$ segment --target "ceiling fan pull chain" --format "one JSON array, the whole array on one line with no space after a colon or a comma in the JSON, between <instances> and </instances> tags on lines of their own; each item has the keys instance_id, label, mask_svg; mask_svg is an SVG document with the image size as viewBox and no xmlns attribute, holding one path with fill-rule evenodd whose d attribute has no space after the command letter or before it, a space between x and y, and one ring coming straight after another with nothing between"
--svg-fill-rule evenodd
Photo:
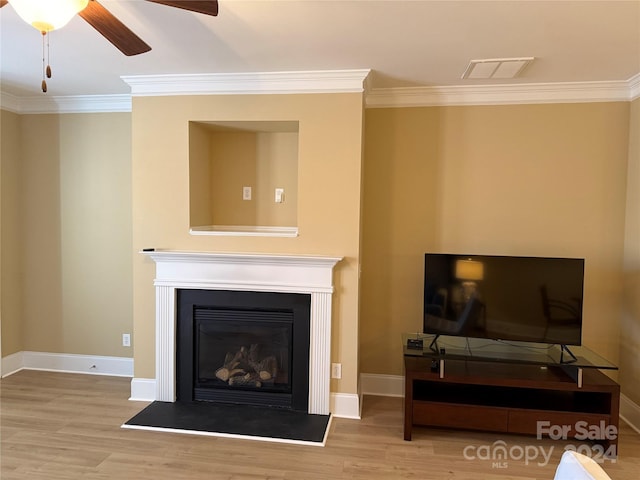
<instances>
[{"instance_id":1,"label":"ceiling fan pull chain","mask_svg":"<svg viewBox=\"0 0 640 480\"><path fill-rule=\"evenodd\" d=\"M47 57L46 76L47 78L51 78L52 74L50 64L50 44L49 46L51 32L48 32L47 37Z\"/></svg>"},{"instance_id":2,"label":"ceiling fan pull chain","mask_svg":"<svg viewBox=\"0 0 640 480\"><path fill-rule=\"evenodd\" d=\"M45 37L47 33L44 29L41 33L42 33L42 59L43 73L41 86L43 93L47 93L47 84L45 78Z\"/></svg>"}]
</instances>

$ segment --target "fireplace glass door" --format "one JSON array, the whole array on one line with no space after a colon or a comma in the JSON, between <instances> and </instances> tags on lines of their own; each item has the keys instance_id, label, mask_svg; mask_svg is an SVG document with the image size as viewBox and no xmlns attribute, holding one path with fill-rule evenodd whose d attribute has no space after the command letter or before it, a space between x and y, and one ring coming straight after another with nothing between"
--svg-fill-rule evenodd
<instances>
[{"instance_id":1,"label":"fireplace glass door","mask_svg":"<svg viewBox=\"0 0 640 480\"><path fill-rule=\"evenodd\" d=\"M309 338L309 295L254 292L183 290L178 295L179 307L177 341L177 383L178 401L208 401L281 407L299 410L307 408L308 396Z\"/></svg>"},{"instance_id":2,"label":"fireplace glass door","mask_svg":"<svg viewBox=\"0 0 640 480\"><path fill-rule=\"evenodd\" d=\"M291 393L291 374L290 370L292 350L293 312L202 309L195 310L196 324L196 344L195 387L198 397L206 397L211 388L226 390L228 396L233 396L230 391L243 392L249 391L260 392Z\"/></svg>"}]
</instances>

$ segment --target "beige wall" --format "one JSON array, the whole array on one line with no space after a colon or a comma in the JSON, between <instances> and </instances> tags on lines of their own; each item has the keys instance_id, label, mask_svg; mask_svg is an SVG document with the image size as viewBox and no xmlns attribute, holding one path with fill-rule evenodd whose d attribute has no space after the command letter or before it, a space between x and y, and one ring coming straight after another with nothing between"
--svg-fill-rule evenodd
<instances>
[{"instance_id":1,"label":"beige wall","mask_svg":"<svg viewBox=\"0 0 640 480\"><path fill-rule=\"evenodd\" d=\"M260 226L297 226L298 170L298 134L293 132L263 132L257 134L256 179L256 205L257 209L256 224ZM275 204L275 188L284 188L284 202Z\"/></svg>"},{"instance_id":2,"label":"beige wall","mask_svg":"<svg viewBox=\"0 0 640 480\"><path fill-rule=\"evenodd\" d=\"M208 225L257 225L256 192L256 166L257 134L248 132L242 133L231 133L213 132L210 137L211 179L211 205L212 219ZM253 190L252 195L252 200L248 201L243 200L242 191L243 186L251 186Z\"/></svg>"},{"instance_id":3,"label":"beige wall","mask_svg":"<svg viewBox=\"0 0 640 480\"><path fill-rule=\"evenodd\" d=\"M20 138L22 181L20 185L19 214L22 219L22 251L23 296L22 309L23 349L32 351L119 356L132 356L131 348L122 347L121 334L132 331L131 214L130 114L104 114L28 115L20 116Z\"/></svg>"},{"instance_id":4,"label":"beige wall","mask_svg":"<svg viewBox=\"0 0 640 480\"><path fill-rule=\"evenodd\" d=\"M358 324L360 215L363 102L362 94L264 95L152 97L133 98L133 250L151 247L169 249L199 251L287 253L328 255L344 257L335 270L334 281L336 292L333 298L332 361L342 363L343 380L332 382L332 392L356 393L357 387ZM298 198L297 206L299 234L297 238L189 236L188 125L190 121L210 122L241 121L292 121L299 121ZM155 377L155 294L153 284L155 268L153 261L137 254L133 259L134 275L135 376L145 378Z\"/></svg>"},{"instance_id":5,"label":"beige wall","mask_svg":"<svg viewBox=\"0 0 640 480\"><path fill-rule=\"evenodd\" d=\"M62 115L60 119L60 172L61 238L64 338L64 351L98 355L132 356L131 348L122 347L122 333L132 333L131 169L131 119L128 113L114 114Z\"/></svg>"},{"instance_id":6,"label":"beige wall","mask_svg":"<svg viewBox=\"0 0 640 480\"><path fill-rule=\"evenodd\" d=\"M211 205L211 170L210 147L210 133L203 125L193 122L189 126L189 168L190 174L189 178L190 206L190 226L206 226L212 224Z\"/></svg>"},{"instance_id":7,"label":"beige wall","mask_svg":"<svg viewBox=\"0 0 640 480\"><path fill-rule=\"evenodd\" d=\"M585 257L586 264L583 342L614 362L619 360L619 317L621 312L622 274L629 110L628 103L576 104L370 109L366 113L364 211L360 344L362 372L402 374L401 333L421 331L423 256L426 251L437 252Z\"/></svg>"},{"instance_id":8,"label":"beige wall","mask_svg":"<svg viewBox=\"0 0 640 480\"><path fill-rule=\"evenodd\" d=\"M624 289L623 310L621 318L620 357L620 382L622 392L640 406L640 99L636 99L631 105L629 156L627 186L626 217L624 263Z\"/></svg>"},{"instance_id":9,"label":"beige wall","mask_svg":"<svg viewBox=\"0 0 640 480\"><path fill-rule=\"evenodd\" d=\"M21 222L21 217L19 213L21 172L20 163L20 119L18 115L0 109L0 189L0 308L1 336L2 342L0 352L3 357L23 350L22 301L22 275L20 261L22 257Z\"/></svg>"},{"instance_id":10,"label":"beige wall","mask_svg":"<svg viewBox=\"0 0 640 480\"><path fill-rule=\"evenodd\" d=\"M23 309L24 349L32 351L53 352L63 352L62 287L61 277L62 269L61 207L60 200L60 115L30 115L21 117L21 159L23 178L21 185L20 213L22 217L23 251L22 267L23 271Z\"/></svg>"}]
</instances>

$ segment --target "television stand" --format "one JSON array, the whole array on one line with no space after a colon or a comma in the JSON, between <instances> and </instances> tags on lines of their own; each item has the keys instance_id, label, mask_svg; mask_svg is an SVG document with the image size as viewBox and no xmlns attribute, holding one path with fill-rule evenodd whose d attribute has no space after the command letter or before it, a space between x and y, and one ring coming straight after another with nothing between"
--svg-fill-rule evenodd
<instances>
[{"instance_id":1,"label":"television stand","mask_svg":"<svg viewBox=\"0 0 640 480\"><path fill-rule=\"evenodd\" d=\"M562 344L560 347L561 347L561 357L560 362L563 363L569 363L577 361L577 358L570 350L567 345ZM564 362L563 353L566 352L571 358L571 360L565 361Z\"/></svg>"},{"instance_id":2,"label":"television stand","mask_svg":"<svg viewBox=\"0 0 640 480\"><path fill-rule=\"evenodd\" d=\"M439 352L437 341L440 336L441 335L438 334L434 335L433 339L429 345L429 349L437 353Z\"/></svg>"},{"instance_id":3,"label":"television stand","mask_svg":"<svg viewBox=\"0 0 640 480\"><path fill-rule=\"evenodd\" d=\"M589 354L592 361L598 356L582 347L573 347L575 359L570 364L560 363L561 347L557 347L546 361L536 362L524 354L517 355L517 347L512 344L499 355L488 356L485 349L480 353L461 355L448 337L441 337L441 346L446 346L446 354L434 352L427 347L422 351L405 349L404 363L405 373L404 440L411 441L414 426L441 427L555 437L549 434L551 428L563 428L565 432L561 439L570 440L576 445L594 441L602 446L602 453L609 457L616 457L620 391L619 385L599 370L616 368L604 359L600 362L588 361L584 355Z\"/></svg>"}]
</instances>

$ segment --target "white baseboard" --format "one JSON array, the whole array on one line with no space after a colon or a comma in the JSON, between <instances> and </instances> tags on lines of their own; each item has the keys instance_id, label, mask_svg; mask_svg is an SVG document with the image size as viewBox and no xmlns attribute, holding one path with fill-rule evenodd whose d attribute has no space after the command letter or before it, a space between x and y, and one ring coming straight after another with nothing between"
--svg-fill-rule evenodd
<instances>
[{"instance_id":1,"label":"white baseboard","mask_svg":"<svg viewBox=\"0 0 640 480\"><path fill-rule=\"evenodd\" d=\"M22 351L6 357L2 359L2 377L7 376L23 369L88 374L133 377L133 358L104 356L85 355Z\"/></svg>"},{"instance_id":2,"label":"white baseboard","mask_svg":"<svg viewBox=\"0 0 640 480\"><path fill-rule=\"evenodd\" d=\"M3 378L19 371L23 369L23 352L20 351L7 356L2 358L2 364L1 377Z\"/></svg>"},{"instance_id":3,"label":"white baseboard","mask_svg":"<svg viewBox=\"0 0 640 480\"><path fill-rule=\"evenodd\" d=\"M156 396L156 379L140 378L133 378L131 382L131 395L129 399L133 401L146 401L151 402L155 400Z\"/></svg>"},{"instance_id":4,"label":"white baseboard","mask_svg":"<svg viewBox=\"0 0 640 480\"><path fill-rule=\"evenodd\" d=\"M363 373L360 376L361 391L363 395L372 395L398 397L404 397L404 376L398 375L370 374Z\"/></svg>"},{"instance_id":5,"label":"white baseboard","mask_svg":"<svg viewBox=\"0 0 640 480\"><path fill-rule=\"evenodd\" d=\"M620 403L620 418L633 428L636 432L640 433L640 406L631 400L623 394L621 394Z\"/></svg>"},{"instance_id":6,"label":"white baseboard","mask_svg":"<svg viewBox=\"0 0 640 480\"><path fill-rule=\"evenodd\" d=\"M358 394L332 393L330 395L330 411L333 416L343 418L360 419L360 398Z\"/></svg>"},{"instance_id":7,"label":"white baseboard","mask_svg":"<svg viewBox=\"0 0 640 480\"><path fill-rule=\"evenodd\" d=\"M360 397L356 394L331 393L330 398L330 411L333 417L360 419ZM133 378L131 382L131 395L130 400L137 401L154 401L156 393L155 389L157 380L145 378Z\"/></svg>"}]
</instances>

